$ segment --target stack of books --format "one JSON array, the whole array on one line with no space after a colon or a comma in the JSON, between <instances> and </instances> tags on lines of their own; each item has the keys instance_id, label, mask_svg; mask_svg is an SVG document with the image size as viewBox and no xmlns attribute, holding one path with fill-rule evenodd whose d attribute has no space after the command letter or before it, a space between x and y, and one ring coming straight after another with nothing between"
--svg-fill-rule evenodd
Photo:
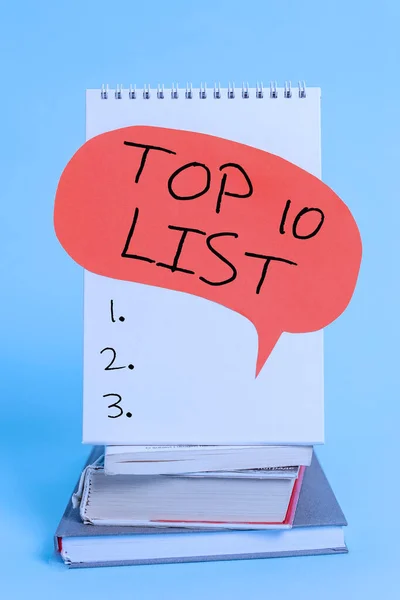
<instances>
[{"instance_id":1,"label":"stack of books","mask_svg":"<svg viewBox=\"0 0 400 600\"><path fill-rule=\"evenodd\" d=\"M65 563L72 567L236 559L346 552L343 529L346 521L311 446L179 446L117 446L95 447L81 476L80 480L56 532L56 547Z\"/></svg>"}]
</instances>

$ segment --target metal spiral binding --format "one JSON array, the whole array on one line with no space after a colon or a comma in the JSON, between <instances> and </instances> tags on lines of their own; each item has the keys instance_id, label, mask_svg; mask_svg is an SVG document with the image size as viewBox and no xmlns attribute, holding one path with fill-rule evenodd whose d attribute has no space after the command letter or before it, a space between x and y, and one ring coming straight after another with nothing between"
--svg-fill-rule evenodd
<instances>
[{"instance_id":1,"label":"metal spiral binding","mask_svg":"<svg viewBox=\"0 0 400 600\"><path fill-rule=\"evenodd\" d=\"M101 98L104 99L108 99L109 87L107 83L106 87L103 83L101 89Z\"/></svg>"},{"instance_id":2,"label":"metal spiral binding","mask_svg":"<svg viewBox=\"0 0 400 600\"><path fill-rule=\"evenodd\" d=\"M299 98L306 98L306 89L305 82L304 80L298 82Z\"/></svg>"},{"instance_id":3,"label":"metal spiral binding","mask_svg":"<svg viewBox=\"0 0 400 600\"><path fill-rule=\"evenodd\" d=\"M263 98L264 96L263 83L261 82L262 83L257 82L256 85L256 98Z\"/></svg>"},{"instance_id":4,"label":"metal spiral binding","mask_svg":"<svg viewBox=\"0 0 400 600\"><path fill-rule=\"evenodd\" d=\"M150 85L148 84L144 84L143 91L143 98L146 99L150 99L151 95L150 89Z\"/></svg>"},{"instance_id":5,"label":"metal spiral binding","mask_svg":"<svg viewBox=\"0 0 400 600\"><path fill-rule=\"evenodd\" d=\"M291 86L291 82L289 81L290 82L285 82L284 93L284 97L287 98L291 98L292 96Z\"/></svg>"},{"instance_id":6,"label":"metal spiral binding","mask_svg":"<svg viewBox=\"0 0 400 600\"><path fill-rule=\"evenodd\" d=\"M129 99L136 99L137 95L136 94L136 86L135 84L133 88L131 84L130 86L129 91Z\"/></svg>"},{"instance_id":7,"label":"metal spiral binding","mask_svg":"<svg viewBox=\"0 0 400 600\"><path fill-rule=\"evenodd\" d=\"M157 86L157 98L160 99L164 99L164 84L161 85L161 87L159 83Z\"/></svg>"},{"instance_id":8,"label":"metal spiral binding","mask_svg":"<svg viewBox=\"0 0 400 600\"><path fill-rule=\"evenodd\" d=\"M269 97L272 99L278 99L278 95L277 81L271 81L269 88ZM283 97L289 99L293 97L292 85L290 81L286 81L283 90ZM257 82L255 88L255 98L260 99L265 97L264 87L262 82ZM243 82L241 88L241 98L246 99L250 98L251 92L248 82ZM305 81L298 81L298 96L301 100L307 97ZM211 96L215 99L222 99L222 90L219 82L214 84ZM226 91L227 99L235 99L236 95L236 89L234 83L229 82ZM207 83L201 83L199 89L199 99L208 99ZM180 99L179 88L178 83L173 83L171 87L171 99ZM124 97L124 90L122 84L117 84L114 93L115 99L119 100ZM157 84L156 99L162 99L166 98L164 84ZM151 91L150 84L144 84L142 93L144 101L151 99ZM110 91L108 84L106 85L102 84L100 92L101 99L108 100ZM193 90L192 83L187 83L184 95L184 99L193 99ZM128 98L135 101L138 97L136 86L129 85Z\"/></svg>"},{"instance_id":9,"label":"metal spiral binding","mask_svg":"<svg viewBox=\"0 0 400 600\"><path fill-rule=\"evenodd\" d=\"M186 85L185 98L188 99L192 99L193 97L192 83L187 83Z\"/></svg>"},{"instance_id":10,"label":"metal spiral binding","mask_svg":"<svg viewBox=\"0 0 400 600\"><path fill-rule=\"evenodd\" d=\"M178 85L173 83L171 89L171 98L173 99L177 99L179 98Z\"/></svg>"},{"instance_id":11,"label":"metal spiral binding","mask_svg":"<svg viewBox=\"0 0 400 600\"><path fill-rule=\"evenodd\" d=\"M274 99L278 98L277 87L276 81L274 82L271 81L270 84L270 98Z\"/></svg>"}]
</instances>

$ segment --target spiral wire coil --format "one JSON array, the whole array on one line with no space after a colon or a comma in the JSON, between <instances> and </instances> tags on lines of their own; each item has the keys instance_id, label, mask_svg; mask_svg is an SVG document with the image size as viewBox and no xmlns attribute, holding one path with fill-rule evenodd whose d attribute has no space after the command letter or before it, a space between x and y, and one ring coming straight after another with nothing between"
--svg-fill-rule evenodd
<instances>
[{"instance_id":1,"label":"spiral wire coil","mask_svg":"<svg viewBox=\"0 0 400 600\"><path fill-rule=\"evenodd\" d=\"M234 99L237 97L244 99L250 98L251 93L255 93L255 97L261 99L268 95L272 99L277 99L279 95L276 81L271 81L269 87L269 91L265 89L262 82L257 82L256 87L252 89L247 82L243 82L241 88L241 93L237 94L237 89L234 83L229 82L227 89L222 89L219 83L215 83L211 92L209 95L206 83L201 83L198 90L199 98L203 100L211 97L216 100L221 99L225 92L228 99ZM177 83L173 83L169 93L172 100L179 99L181 96L181 91ZM165 99L168 95L163 84L158 84L155 93L155 97L160 100ZM194 98L194 91L191 83L187 83L182 95L185 99L189 100ZM283 98L292 98L293 94L291 82L286 80L283 90ZM306 88L304 80L298 82L297 94L299 98L306 98ZM144 100L149 100L152 96L152 91L149 83L144 85L141 93ZM129 85L128 98L134 100L140 97L135 85ZM123 88L122 84L117 84L113 94L114 98L118 100L123 98ZM101 99L110 99L110 90L108 85L101 85Z\"/></svg>"}]
</instances>

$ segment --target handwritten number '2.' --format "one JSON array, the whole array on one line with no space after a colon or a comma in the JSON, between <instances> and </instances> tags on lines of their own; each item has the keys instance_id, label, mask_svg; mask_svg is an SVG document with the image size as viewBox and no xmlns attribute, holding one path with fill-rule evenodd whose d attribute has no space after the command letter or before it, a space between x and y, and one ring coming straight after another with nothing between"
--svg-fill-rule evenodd
<instances>
[{"instance_id":1,"label":"handwritten number '2.'","mask_svg":"<svg viewBox=\"0 0 400 600\"><path fill-rule=\"evenodd\" d=\"M111 394L107 394L103 395L103 398L110 397L112 396L118 398L116 402L113 403L108 406L109 409L114 408L118 409L120 413L113 415L108 415L108 418L117 418L123 415L125 413L119 404L122 400L122 398L119 394L113 393L109 393Z\"/></svg>"},{"instance_id":2,"label":"handwritten number '2.'","mask_svg":"<svg viewBox=\"0 0 400 600\"><path fill-rule=\"evenodd\" d=\"M114 367L112 366L114 363L116 359L116 352L114 348L108 347L104 347L100 352L100 354L108 350L108 351L112 352L113 356L110 363L106 366L104 370L116 370L123 369L126 367L124 366L118 366Z\"/></svg>"}]
</instances>

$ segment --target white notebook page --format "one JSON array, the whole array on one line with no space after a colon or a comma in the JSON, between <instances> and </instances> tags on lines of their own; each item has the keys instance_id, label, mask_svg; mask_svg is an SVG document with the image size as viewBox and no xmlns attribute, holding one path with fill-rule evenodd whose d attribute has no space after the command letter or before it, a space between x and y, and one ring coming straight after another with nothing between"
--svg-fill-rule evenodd
<instances>
[{"instance_id":1,"label":"white notebook page","mask_svg":"<svg viewBox=\"0 0 400 600\"><path fill-rule=\"evenodd\" d=\"M85 271L84 300L84 400L83 441L87 443L120 444L307 444L324 442L323 381L323 333L283 334L257 378L253 375L258 343L256 328L245 317L216 303L192 295L131 282L114 280ZM159 99L154 92L144 100L142 90L138 90L136 99L130 99L127 89L118 100L111 89L107 99L102 99L100 90L87 90L86 139L107 131L132 125L149 125L202 132L254 146L285 158L316 176L321 177L320 142L320 89L309 88L305 99L295 93L288 99L279 88L277 98L270 98L269 93L258 99L253 88L249 90L249 98L244 99L238 89L235 98L228 99L226 90L221 90L221 99L215 99L210 93L206 99L200 99L198 90L193 90L193 99L187 99L181 90L177 100L166 89L164 99ZM100 353L105 348L113 348L116 354L114 366L130 364L134 367L111 371L104 370L114 356L111 350ZM108 414L118 414L119 409L107 407L119 398L123 414L118 418L110 418ZM111 299L114 322L110 317Z\"/></svg>"}]
</instances>

